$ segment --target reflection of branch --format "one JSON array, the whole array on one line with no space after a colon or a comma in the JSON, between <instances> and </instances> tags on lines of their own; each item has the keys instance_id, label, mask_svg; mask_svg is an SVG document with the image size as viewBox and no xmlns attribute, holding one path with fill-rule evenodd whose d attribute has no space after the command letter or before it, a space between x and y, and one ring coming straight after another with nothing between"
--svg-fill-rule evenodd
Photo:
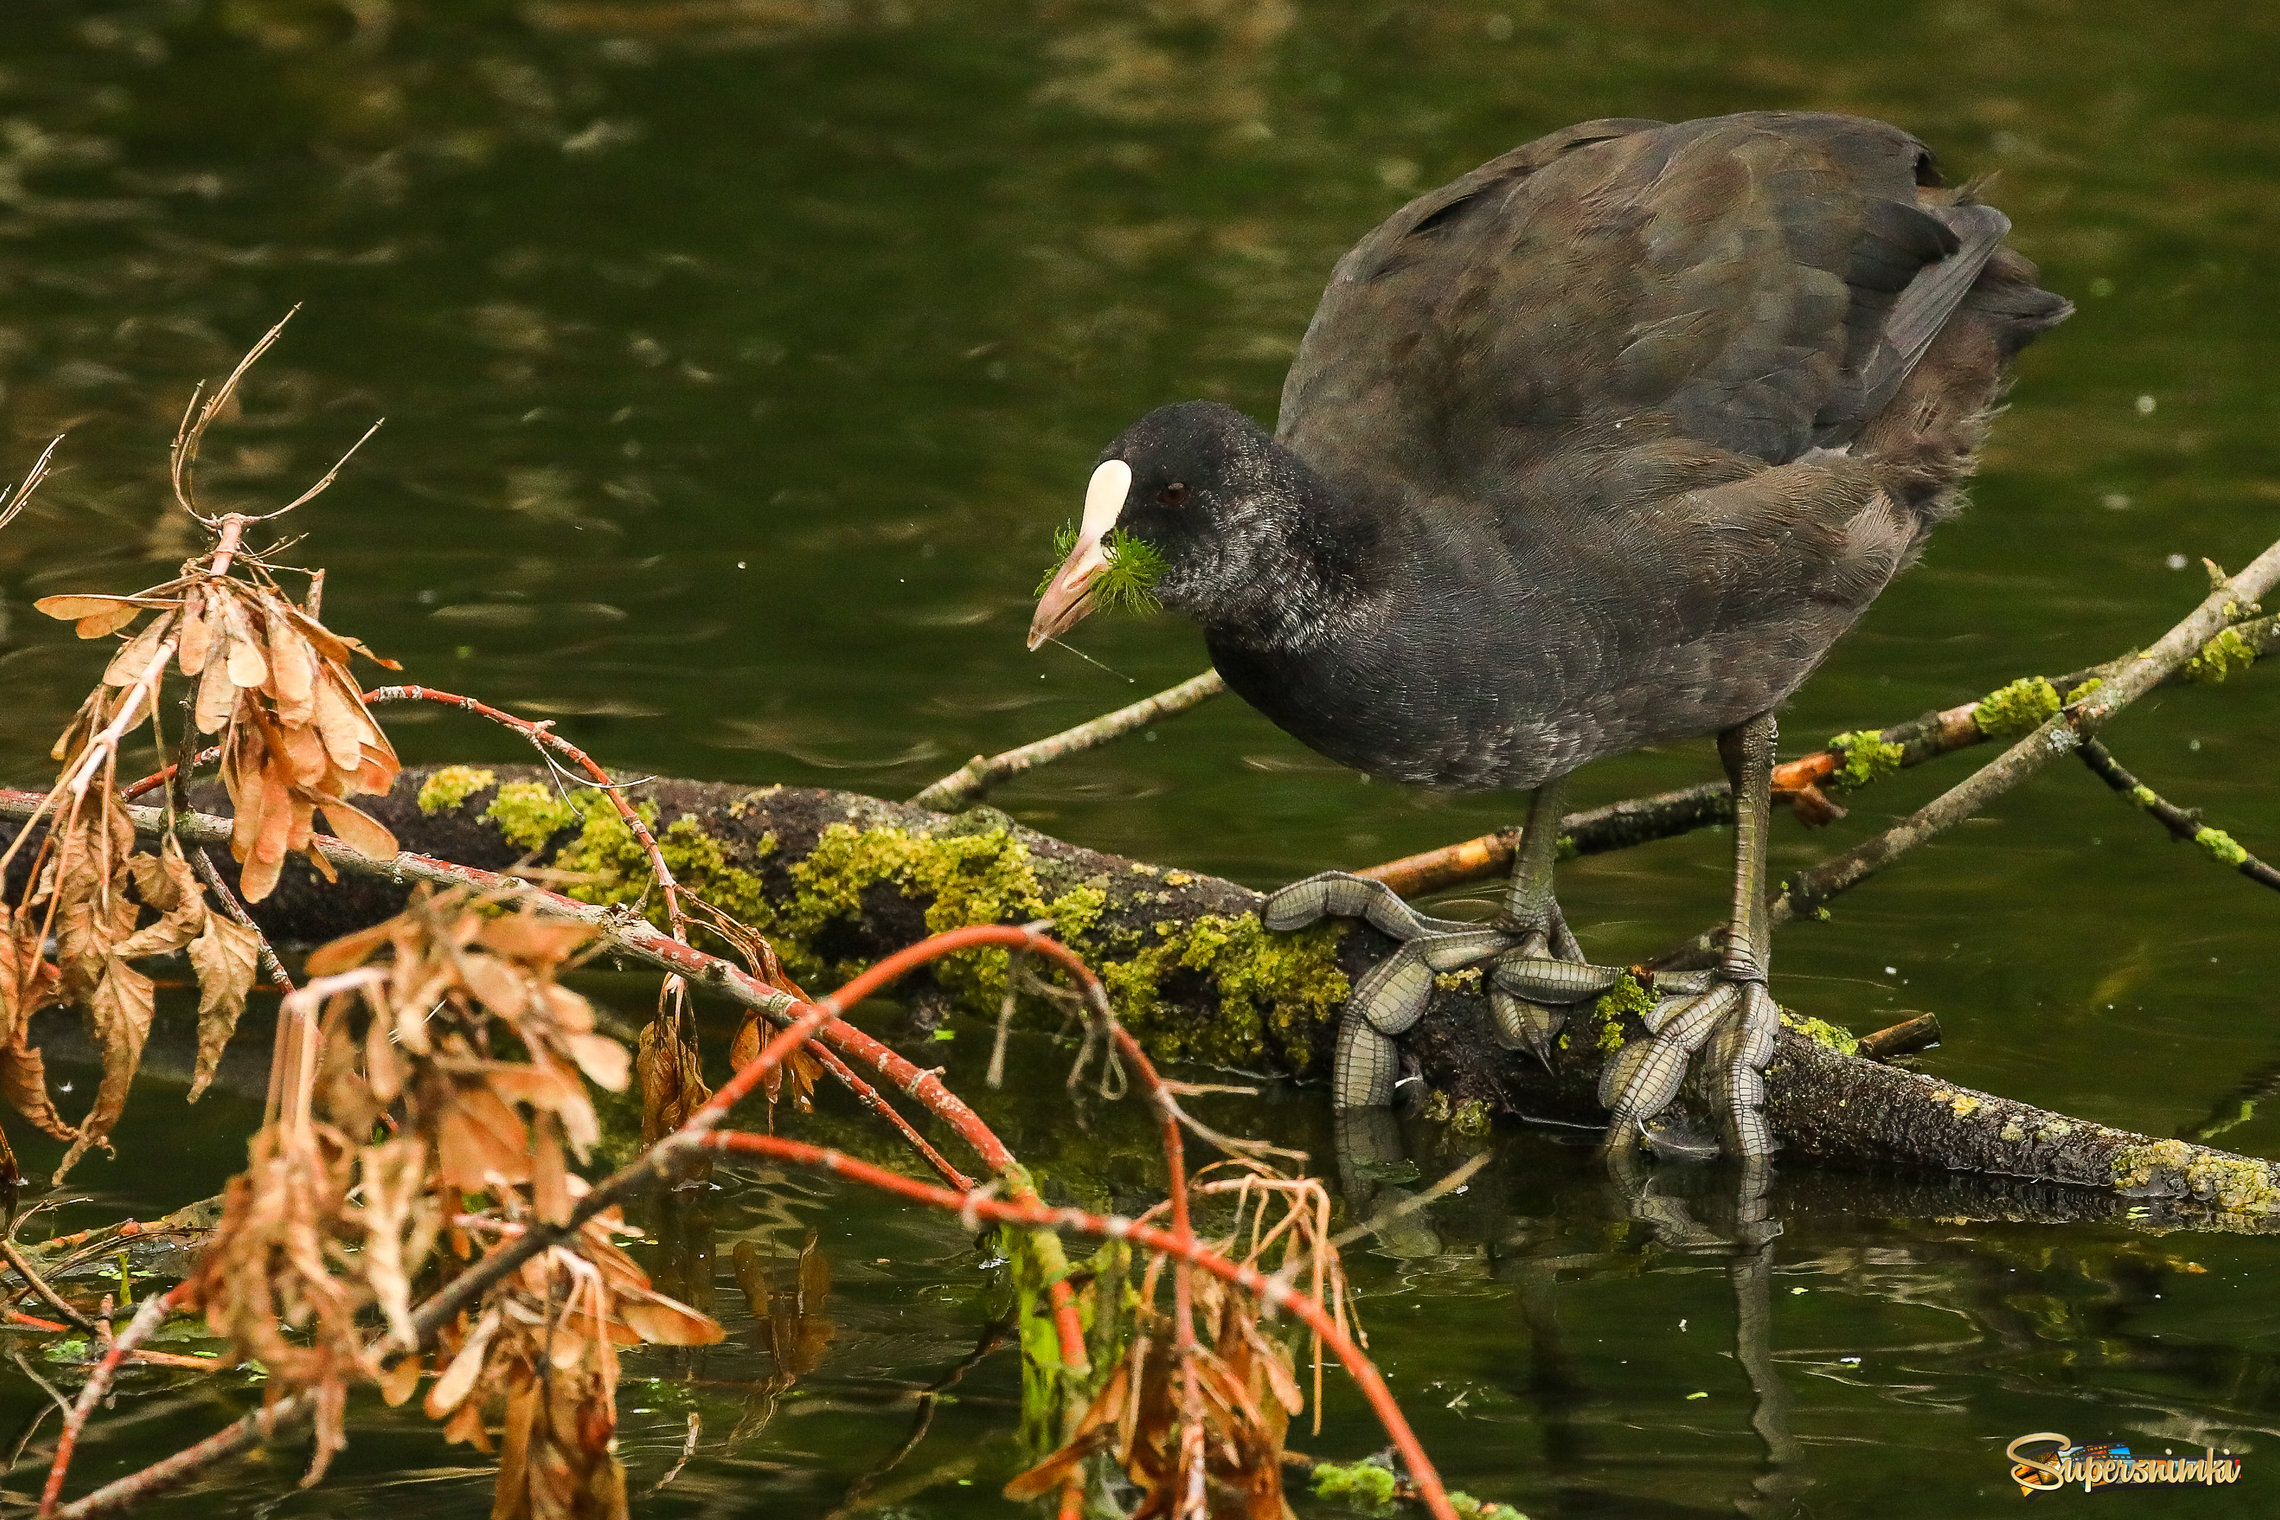
<instances>
[{"instance_id":1,"label":"reflection of branch","mask_svg":"<svg viewBox=\"0 0 2280 1520\"><path fill-rule=\"evenodd\" d=\"M905 1438L894 1450L851 1482L839 1505L826 1516L826 1520L840 1520L869 1506L865 1503L878 1481L908 1458L929 1432L941 1395L960 1383L968 1372L1005 1344L1014 1329L1010 1321L1000 1320L988 1325L974 1348L935 1381L916 1392L916 1412Z\"/></svg>"},{"instance_id":2,"label":"reflection of branch","mask_svg":"<svg viewBox=\"0 0 2280 1520\"><path fill-rule=\"evenodd\" d=\"M95 1326L91 1319L61 1297L27 1261L14 1238L0 1238L0 1255L24 1278L30 1289L37 1297L81 1330L93 1334Z\"/></svg>"},{"instance_id":3,"label":"reflection of branch","mask_svg":"<svg viewBox=\"0 0 2280 1520\"><path fill-rule=\"evenodd\" d=\"M2204 824L2199 811L2180 808L2144 785L2112 756L2103 744L2094 740L2086 740L2078 754L2088 768L2110 786L2164 826L2175 839L2193 842L2220 863L2230 865L2252 880L2280 891L2280 871L2242 848L2229 834Z\"/></svg>"}]
</instances>

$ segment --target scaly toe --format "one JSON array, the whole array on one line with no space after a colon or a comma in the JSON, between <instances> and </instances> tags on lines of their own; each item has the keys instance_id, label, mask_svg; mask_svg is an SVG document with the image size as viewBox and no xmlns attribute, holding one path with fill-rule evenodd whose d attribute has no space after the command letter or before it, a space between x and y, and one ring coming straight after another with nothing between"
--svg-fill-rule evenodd
<instances>
[{"instance_id":1,"label":"scaly toe","mask_svg":"<svg viewBox=\"0 0 2280 1520\"><path fill-rule=\"evenodd\" d=\"M1334 1108L1340 1110L1388 1107L1394 1099L1399 1063L1398 1048L1393 1039L1379 1032L1359 1009L1349 1006L1340 1023L1334 1055L1332 1088Z\"/></svg>"},{"instance_id":2,"label":"scaly toe","mask_svg":"<svg viewBox=\"0 0 2280 1520\"><path fill-rule=\"evenodd\" d=\"M1494 929L1470 929L1455 933L1428 935L1410 939L1368 971L1354 987L1347 1006L1361 1013L1382 1035L1402 1034L1420 1019L1430 1000L1436 976L1472 965L1510 948L1509 937Z\"/></svg>"}]
</instances>

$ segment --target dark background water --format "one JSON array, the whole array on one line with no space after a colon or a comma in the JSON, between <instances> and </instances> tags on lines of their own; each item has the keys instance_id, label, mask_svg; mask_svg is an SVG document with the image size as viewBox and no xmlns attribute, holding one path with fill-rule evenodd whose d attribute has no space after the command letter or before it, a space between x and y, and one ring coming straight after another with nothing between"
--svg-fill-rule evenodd
<instances>
[{"instance_id":1,"label":"dark background water","mask_svg":"<svg viewBox=\"0 0 2280 1520\"><path fill-rule=\"evenodd\" d=\"M2253 4L1314 4L763 0L250 0L108 5L11 0L0 35L0 479L66 429L62 472L0 541L0 777L27 784L101 659L28 608L37 595L159 580L195 543L165 503L165 446L186 396L296 302L303 310L208 453L213 503L280 502L383 414L388 424L317 507L292 558L330 568L326 614L429 681L549 718L624 772L824 784L903 796L969 755L1041 735L1202 668L1195 632L1168 620L1091 623L1075 656L1021 651L1029 597L1100 444L1153 404L1202 394L1269 419L1282 372L1335 256L1407 196L1570 120L1783 106L1875 113L1920 133L1959 175L1993 171L2021 246L2082 311L2028 357L1968 513L1890 593L1783 716L1790 750L2149 642L2201 595L2200 555L2237 565L2280 532L2280 309L2270 290L2280 231L2280 14ZM1356 1258L1375 1347L1453 1481L1544 1515L2007 1513L2001 1447L2028 1430L2252 1452L2240 1491L2051 1500L2174 1514L2270 1514L2278 1304L2269 1242L2086 1226L1969 1225L1989 1202L1785 1176L1769 1281L1645 1230L1597 1175L1539 1136L1507 1136L1503 1161L1402 1248ZM2059 768L1779 945L1784 999L1862 1030L1931 1008L1949 1034L1930 1070L2159 1135L2234 1120L2222 1143L2272 1155L2274 900L2135 818L2079 770ZM661 1473L699 1408L701 1453L656 1510L827 1515L903 1438L917 1387L960 1360L987 1320L977 1257L956 1230L790 1178L736 1179L712 1204L727 1346L701 1359L629 1358L627 1449L638 1486ZM1508 824L1514 803L1359 785L1229 700L1006 789L997 802L1066 838L1267 884ZM2280 855L2268 675L2150 698L2111 735L2124 760L2257 850ZM231 1469L183 1507L278 1502L289 1513L481 1512L489 1482L419 1425L371 1411L340 1477L291 1498L292 1457ZM1641 954L1709 919L1724 894L1724 840L1707 835L1565 868L1564 903L1601 958ZM988 1508L1013 1465L1010 1361L999 1352L856 1508L922 1515ZM227 1096L186 1112L157 1080L131 1113L120 1160L81 1173L103 1208L161 1209L208 1191L238 1160L250 1110ZM727 1266L736 1239L791 1252L812 1226L835 1261L837 1337L816 1372L775 1395ZM210 1427L222 1396L149 1382L113 1416L81 1471L116 1472ZM1801 863L1886 823L1959 775L1954 762L1885 784L1824 836L1779 823L1780 862ZM1706 743L1595 766L1579 786L1592 802L1714 774ZM517 758L506 736L452 718L393 715L407 760ZM1037 1100L1000 1113L1023 1153L1051 1166L1061 1109L1041 1050ZM1319 1094L1298 1093L1236 1121L1328 1144ZM1764 1311L1773 1401L1753 1393L1735 1331ZM1355 1401L1333 1394L1328 1455L1377 1444ZM979 1085L972 1040L951 1079Z\"/></svg>"}]
</instances>

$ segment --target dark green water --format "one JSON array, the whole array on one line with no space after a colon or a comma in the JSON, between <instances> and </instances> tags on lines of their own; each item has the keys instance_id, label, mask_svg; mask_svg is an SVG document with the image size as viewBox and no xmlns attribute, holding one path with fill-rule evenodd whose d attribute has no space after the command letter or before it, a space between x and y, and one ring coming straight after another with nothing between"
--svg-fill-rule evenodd
<instances>
[{"instance_id":1,"label":"dark green water","mask_svg":"<svg viewBox=\"0 0 2280 1520\"><path fill-rule=\"evenodd\" d=\"M1206 394L1262 416L1336 254L1409 194L1569 120L1785 106L1877 113L1921 133L1961 172L1995 171L2020 244L2082 312L2028 358L1975 499L1783 716L1791 750L2150 641L2201 594L2200 555L2237 565L2280 532L2280 320L2269 251L2280 244L2280 15L2255 4L1417 5L802 0L8 3L0 30L0 479L66 428L65 470L0 542L0 775L28 783L100 658L27 608L38 594L146 584L193 546L164 503L164 446L186 396L296 301L304 310L208 453L214 503L274 503L319 473L374 415L389 419L288 556L330 567L326 614L430 681L550 718L624 772L834 785L903 796L970 754L1033 738L1202 668L1194 631L1167 621L1087 625L1089 663L1021 652L1029 596L1100 444L1155 403ZM1785 1175L1765 1273L1657 1230L1569 1150L1514 1133L1494 1168L1395 1247L1354 1258L1377 1353L1452 1482L1543 1516L2007 1514L2002 1446L2027 1431L2251 1454L2239 1489L2037 1500L2166 1516L2274 1513L2280 1313L2272 1242L2086 1226L1973 1225L1989 1198ZM1780 944L1784 999L1863 1030L1929 1008L1949 1032L1931 1071L2156 1135L2235 1118L2223 1144L2280 1154L2261 1089L2280 1067L2271 979L2280 902L2163 838L2080 771L2060 768ZM953 1222L908 1216L794 1177L736 1177L708 1200L722 1349L629 1357L625 1446L637 1488L657 1479L700 1411L700 1454L648 1512L827 1516L978 1514L1015 1466L1010 1353L980 1361L900 1465L867 1481L989 1321L986 1273ZM1511 802L1359 786L1230 700L1009 789L997 801L1066 838L1266 884L1507 824ZM2280 854L2270 676L2149 699L2110 736L2125 762L2267 855ZM337 1477L296 1496L294 1455L225 1469L174 1512L257 1505L292 1514L485 1513L487 1470L373 1404ZM1723 895L1724 843L1702 836L1565 869L1565 905L1601 959L1641 954L1709 919ZM225 1094L191 1111L155 1080L130 1115L119 1161L82 1170L99 1216L199 1197L239 1162L251 1107ZM779 1389L727 1265L736 1240L790 1253L812 1227L834 1262L836 1335L816 1370ZM212 1427L244 1399L140 1375L79 1466L86 1479L121 1472ZM1874 790L1825 837L1778 826L1791 865L1861 837L1956 777L1952 764ZM1592 802L1712 774L1707 744L1598 766L1580 786ZM497 731L399 713L390 725L407 760L518 758ZM1018 1151L1050 1167L1066 1118L1042 1047L1030 1101L993 1107ZM1331 1152L1319 1093L1222 1117ZM1351 1457L1378 1444L1356 1400L1336 1393L1318 1452ZM41 1397L10 1376L0 1413L20 1433ZM949 1045L952 1081L978 1089L981 1040Z\"/></svg>"}]
</instances>

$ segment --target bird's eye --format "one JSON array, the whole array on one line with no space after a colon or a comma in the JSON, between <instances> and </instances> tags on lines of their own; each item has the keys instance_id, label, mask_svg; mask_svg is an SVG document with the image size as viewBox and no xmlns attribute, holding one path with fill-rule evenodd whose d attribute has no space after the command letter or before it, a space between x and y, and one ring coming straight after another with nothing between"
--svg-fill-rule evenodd
<instances>
[{"instance_id":1,"label":"bird's eye","mask_svg":"<svg viewBox=\"0 0 2280 1520\"><path fill-rule=\"evenodd\" d=\"M1187 497L1187 487L1182 483L1174 482L1161 490L1158 495L1161 502L1170 506L1179 506Z\"/></svg>"}]
</instances>

